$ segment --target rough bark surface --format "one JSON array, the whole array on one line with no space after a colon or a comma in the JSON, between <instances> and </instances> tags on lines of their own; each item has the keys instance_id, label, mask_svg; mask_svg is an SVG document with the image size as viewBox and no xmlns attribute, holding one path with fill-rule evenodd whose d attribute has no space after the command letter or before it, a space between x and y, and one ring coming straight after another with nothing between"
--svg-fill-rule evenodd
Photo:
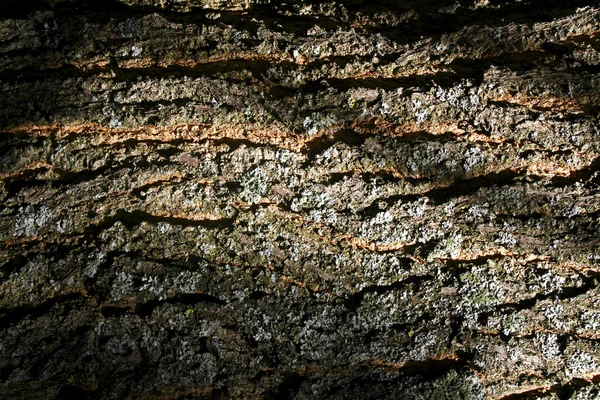
<instances>
[{"instance_id":1,"label":"rough bark surface","mask_svg":"<svg viewBox=\"0 0 600 400\"><path fill-rule=\"evenodd\" d=\"M132 0L3 0L0 15L0 398L162 399L207 398L591 399L600 397L600 201L600 9L595 1L479 0L406 1Z\"/></svg>"}]
</instances>

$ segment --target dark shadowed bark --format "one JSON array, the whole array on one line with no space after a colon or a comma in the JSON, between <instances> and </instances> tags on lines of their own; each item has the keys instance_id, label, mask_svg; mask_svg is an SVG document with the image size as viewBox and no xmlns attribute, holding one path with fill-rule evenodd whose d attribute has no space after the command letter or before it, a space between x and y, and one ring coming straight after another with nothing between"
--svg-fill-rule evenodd
<instances>
[{"instance_id":1,"label":"dark shadowed bark","mask_svg":"<svg viewBox=\"0 0 600 400\"><path fill-rule=\"evenodd\" d=\"M479 0L405 1L133 0L3 0L0 9L0 398L179 399L229 398L300 399L599 399L600 363L600 9L595 1Z\"/></svg>"}]
</instances>

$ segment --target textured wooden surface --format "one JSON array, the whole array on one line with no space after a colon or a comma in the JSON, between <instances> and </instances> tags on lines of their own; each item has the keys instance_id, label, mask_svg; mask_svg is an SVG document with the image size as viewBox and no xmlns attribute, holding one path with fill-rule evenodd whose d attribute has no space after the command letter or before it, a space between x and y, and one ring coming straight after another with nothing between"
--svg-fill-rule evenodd
<instances>
[{"instance_id":1,"label":"textured wooden surface","mask_svg":"<svg viewBox=\"0 0 600 400\"><path fill-rule=\"evenodd\" d=\"M0 9L0 394L4 398L209 398L590 399L599 397L600 359L599 219L600 215L600 8L592 1L373 1L308 2L180 0L8 1Z\"/></svg>"}]
</instances>

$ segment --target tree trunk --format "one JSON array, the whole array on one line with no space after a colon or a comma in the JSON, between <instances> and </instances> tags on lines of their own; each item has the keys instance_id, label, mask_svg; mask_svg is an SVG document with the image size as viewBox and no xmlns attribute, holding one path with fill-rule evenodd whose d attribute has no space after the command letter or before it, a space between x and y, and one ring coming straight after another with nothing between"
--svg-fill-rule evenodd
<instances>
[{"instance_id":1,"label":"tree trunk","mask_svg":"<svg viewBox=\"0 0 600 400\"><path fill-rule=\"evenodd\" d=\"M334 399L589 399L600 392L600 117L600 9L595 1L424 0L353 1L185 0L3 0L0 13L0 397L32 399L74 398L105 399L259 398Z\"/></svg>"}]
</instances>

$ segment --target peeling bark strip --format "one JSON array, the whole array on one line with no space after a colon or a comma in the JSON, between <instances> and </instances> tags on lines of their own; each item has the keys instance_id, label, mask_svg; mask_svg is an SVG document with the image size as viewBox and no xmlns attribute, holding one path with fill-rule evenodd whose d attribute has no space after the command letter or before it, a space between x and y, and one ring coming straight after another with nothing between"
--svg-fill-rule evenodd
<instances>
[{"instance_id":1,"label":"peeling bark strip","mask_svg":"<svg viewBox=\"0 0 600 400\"><path fill-rule=\"evenodd\" d=\"M0 8L0 398L176 399L279 398L502 399L590 399L600 397L600 9L594 1L394 1L122 0L5 0Z\"/></svg>"}]
</instances>

